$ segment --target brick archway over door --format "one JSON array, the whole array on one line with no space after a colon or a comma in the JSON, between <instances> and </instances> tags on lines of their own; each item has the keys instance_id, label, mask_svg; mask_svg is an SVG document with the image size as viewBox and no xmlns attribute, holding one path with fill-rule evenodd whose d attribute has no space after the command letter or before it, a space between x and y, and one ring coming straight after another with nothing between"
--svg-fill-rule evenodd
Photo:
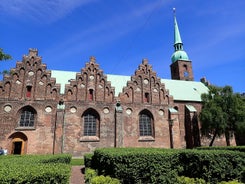
<instances>
[{"instance_id":1,"label":"brick archway over door","mask_svg":"<svg viewBox=\"0 0 245 184\"><path fill-rule=\"evenodd\" d=\"M13 154L19 154L21 155L26 154L27 149L27 145L28 139L26 135L24 133L20 132L15 132L17 133L13 133L10 137L9 135L9 138L11 141L10 153Z\"/></svg>"}]
</instances>

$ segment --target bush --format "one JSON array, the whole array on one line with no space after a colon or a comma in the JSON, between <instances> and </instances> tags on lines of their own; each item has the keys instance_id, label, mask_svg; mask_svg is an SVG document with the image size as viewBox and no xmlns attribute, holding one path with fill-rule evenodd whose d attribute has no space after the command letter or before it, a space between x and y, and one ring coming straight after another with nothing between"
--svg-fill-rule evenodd
<instances>
[{"instance_id":1,"label":"bush","mask_svg":"<svg viewBox=\"0 0 245 184\"><path fill-rule=\"evenodd\" d=\"M229 182L223 181L218 184L243 184L239 182L236 180L232 181L227 181Z\"/></svg>"},{"instance_id":2,"label":"bush","mask_svg":"<svg viewBox=\"0 0 245 184\"><path fill-rule=\"evenodd\" d=\"M92 167L92 160L93 154L85 154L84 157L84 161L85 167Z\"/></svg>"},{"instance_id":3,"label":"bush","mask_svg":"<svg viewBox=\"0 0 245 184\"><path fill-rule=\"evenodd\" d=\"M145 148L104 148L95 150L94 154L91 161L93 168L97 170L99 175L109 176L120 179L124 183L177 183L177 176L185 176L191 178L200 178L198 182L202 182L202 180L211 183L217 183L223 181L230 181L234 180L243 181L244 177L245 156L244 152L219 150L179 150L167 149Z\"/></svg>"},{"instance_id":4,"label":"bush","mask_svg":"<svg viewBox=\"0 0 245 184\"><path fill-rule=\"evenodd\" d=\"M137 148L139 149L130 148L124 149L126 148L117 149L99 149L95 150L92 163L98 163L94 166L98 171L98 175L108 175L114 178L117 178L123 181L123 183L176 183L177 179L177 170L175 167L176 163L178 163L178 157L174 157L172 150L154 149L147 149Z\"/></svg>"},{"instance_id":5,"label":"bush","mask_svg":"<svg viewBox=\"0 0 245 184\"><path fill-rule=\"evenodd\" d=\"M184 151L179 154L179 164L183 167L183 171L178 174L192 178L201 178L208 182L215 183L223 181L230 181L235 179L240 180L244 171L242 169L245 164L245 154L241 152L228 151L222 150L204 150L200 151L194 150L188 150Z\"/></svg>"},{"instance_id":6,"label":"bush","mask_svg":"<svg viewBox=\"0 0 245 184\"><path fill-rule=\"evenodd\" d=\"M92 177L93 179L96 175L97 177L97 174L95 170L90 168L86 168L85 171L85 183L91 183Z\"/></svg>"},{"instance_id":7,"label":"bush","mask_svg":"<svg viewBox=\"0 0 245 184\"><path fill-rule=\"evenodd\" d=\"M69 183L70 171L70 166L68 162L71 158L71 155L47 155L39 156L41 155L36 156L32 155L16 156L11 155L4 158L0 158L0 183L3 184L15 183L18 184L33 183L38 184L44 183L65 184Z\"/></svg>"},{"instance_id":8,"label":"bush","mask_svg":"<svg viewBox=\"0 0 245 184\"><path fill-rule=\"evenodd\" d=\"M92 177L91 184L120 184L120 181L117 179L112 178L108 176L103 176L104 175L100 176L97 176L93 178Z\"/></svg>"},{"instance_id":9,"label":"bush","mask_svg":"<svg viewBox=\"0 0 245 184\"><path fill-rule=\"evenodd\" d=\"M197 178L192 178L181 176L182 177L178 177L178 184L206 184L205 180Z\"/></svg>"},{"instance_id":10,"label":"bush","mask_svg":"<svg viewBox=\"0 0 245 184\"><path fill-rule=\"evenodd\" d=\"M120 181L118 179L112 178L108 176L104 177L106 176L100 175L102 176L97 176L97 174L95 170L88 168L86 168L85 173L85 183L92 184L120 184Z\"/></svg>"},{"instance_id":11,"label":"bush","mask_svg":"<svg viewBox=\"0 0 245 184\"><path fill-rule=\"evenodd\" d=\"M245 146L215 146L209 147L203 146L205 147L198 147L195 149L202 150L223 150L236 151L245 152Z\"/></svg>"}]
</instances>

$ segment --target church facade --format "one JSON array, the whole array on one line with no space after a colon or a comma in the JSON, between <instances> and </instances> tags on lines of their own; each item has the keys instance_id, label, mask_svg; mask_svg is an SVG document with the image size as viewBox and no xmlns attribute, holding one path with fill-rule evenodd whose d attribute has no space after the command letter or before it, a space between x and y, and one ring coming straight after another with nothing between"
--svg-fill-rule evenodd
<instances>
[{"instance_id":1,"label":"church facade","mask_svg":"<svg viewBox=\"0 0 245 184\"><path fill-rule=\"evenodd\" d=\"M96 61L95 57L91 57L79 73L73 72L48 70L38 53L37 49L30 49L28 55L23 56L22 61L16 63L16 67L0 82L0 146L8 150L9 154L38 154L69 153L75 156L80 156L93 151L95 148L108 147L146 147L169 148L191 148L202 145L206 145L207 141L200 136L200 123L197 116L201 110L201 93L208 93L208 88L201 82L195 82L191 62L183 49L183 45L179 32L176 18L174 18L175 26L175 33L174 54L172 55L171 74L172 79L161 79L154 70L147 59L143 59L135 73L130 76L126 76L105 74ZM217 139L214 144L225 145L224 139Z\"/></svg>"}]
</instances>

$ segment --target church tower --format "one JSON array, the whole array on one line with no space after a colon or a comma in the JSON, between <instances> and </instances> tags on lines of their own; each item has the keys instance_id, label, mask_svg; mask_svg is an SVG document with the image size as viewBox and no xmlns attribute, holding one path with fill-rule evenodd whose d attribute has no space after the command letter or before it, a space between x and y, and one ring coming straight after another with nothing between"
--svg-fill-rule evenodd
<instances>
[{"instance_id":1,"label":"church tower","mask_svg":"<svg viewBox=\"0 0 245 184\"><path fill-rule=\"evenodd\" d=\"M183 44L181 38L179 30L175 13L175 8L173 9L174 11L174 52L171 58L172 62L171 66L170 64L171 72L171 78L177 80L181 80L192 81L194 80L192 68L192 64L188 57L187 53L185 52L183 48Z\"/></svg>"}]
</instances>

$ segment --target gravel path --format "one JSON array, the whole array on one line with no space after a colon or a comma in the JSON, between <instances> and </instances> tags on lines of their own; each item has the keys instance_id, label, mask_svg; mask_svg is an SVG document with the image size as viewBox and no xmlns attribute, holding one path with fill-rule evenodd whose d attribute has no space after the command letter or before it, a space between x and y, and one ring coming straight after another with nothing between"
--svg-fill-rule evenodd
<instances>
[{"instance_id":1,"label":"gravel path","mask_svg":"<svg viewBox=\"0 0 245 184\"><path fill-rule=\"evenodd\" d=\"M71 172L70 183L71 184L82 184L86 183L84 181L84 172L83 174L84 170L84 166L72 166Z\"/></svg>"}]
</instances>

